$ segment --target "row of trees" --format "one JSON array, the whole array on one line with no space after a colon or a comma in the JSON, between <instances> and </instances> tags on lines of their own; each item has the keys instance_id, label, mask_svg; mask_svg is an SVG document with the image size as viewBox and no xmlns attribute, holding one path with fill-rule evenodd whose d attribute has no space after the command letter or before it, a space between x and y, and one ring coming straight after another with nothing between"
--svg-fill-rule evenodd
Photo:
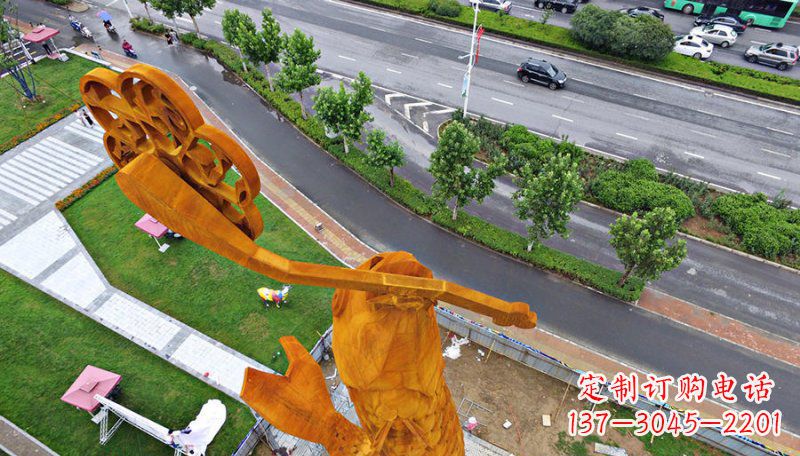
<instances>
[{"instance_id":1,"label":"row of trees","mask_svg":"<svg viewBox=\"0 0 800 456\"><path fill-rule=\"evenodd\" d=\"M578 157L565 152L553 153L541 166L531 159L519 166L514 180L517 188L512 196L518 218L527 223L528 251L556 233L566 239L569 235L568 223L571 213L584 196L584 186L578 167ZM680 222L672 208L658 207L640 217L638 213L621 216L611 227L611 243L625 268L618 284L622 287L632 275L648 280L655 280L664 272L679 266L687 254L685 240L674 240ZM480 141L460 122L453 122L441 134L438 147L431 156L430 171L434 178L433 195L442 202L453 201L452 220L457 219L459 209L473 201L482 202L494 189L494 179L505 172L507 164L502 154L484 169L474 167L474 158L480 149Z\"/></svg>"},{"instance_id":2,"label":"row of trees","mask_svg":"<svg viewBox=\"0 0 800 456\"><path fill-rule=\"evenodd\" d=\"M513 195L517 216L527 224L529 251L557 233L565 239L569 234L568 224L571 213L584 196L584 185L579 172L579 157L567 148L557 148L553 154L534 159L521 160L513 166L517 188ZM282 91L299 94L303 107L303 91L322 82L316 64L321 54L314 46L313 39L296 29L292 35L281 35L280 27L269 9L264 9L260 30L249 16L237 10L226 10L222 23L225 39L239 50L242 56L254 66L264 64L271 89L275 90L269 68L270 63L280 62L281 70L275 77L275 84ZM488 166L476 166L475 157L481 148L480 140L472 134L462 121L454 121L441 133L438 146L431 156L428 170L434 178L432 195L442 203L453 202L451 218L457 220L459 210L474 201L480 203L494 190L496 178L507 171L509 164L505 154L497 155ZM641 217L636 213L619 218L611 228L612 243L625 269L618 285L623 286L632 274L649 281L658 278L662 272L678 266L686 254L685 241L670 242L676 234L679 222L671 208L657 208ZM329 87L320 88L314 98L313 109L331 137L340 136L346 154L352 144L361 141L365 124L373 119L366 109L372 102L374 95L370 79L361 71L347 89L343 81L337 89ZM397 141L387 142L385 131L373 130L366 135L367 162L373 166L384 168L389 172L390 185L394 186L394 169L404 164L404 151Z\"/></svg>"}]
</instances>

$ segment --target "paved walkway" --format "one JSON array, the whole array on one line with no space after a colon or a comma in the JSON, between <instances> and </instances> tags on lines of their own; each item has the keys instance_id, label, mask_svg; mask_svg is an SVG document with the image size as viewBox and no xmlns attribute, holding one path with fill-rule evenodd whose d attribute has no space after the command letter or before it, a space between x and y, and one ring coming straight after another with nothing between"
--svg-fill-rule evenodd
<instances>
[{"instance_id":1,"label":"paved walkway","mask_svg":"<svg viewBox=\"0 0 800 456\"><path fill-rule=\"evenodd\" d=\"M0 416L0 454L6 453L10 456L37 456L41 455L54 456L58 456L52 450L5 418L6 417Z\"/></svg>"}]
</instances>

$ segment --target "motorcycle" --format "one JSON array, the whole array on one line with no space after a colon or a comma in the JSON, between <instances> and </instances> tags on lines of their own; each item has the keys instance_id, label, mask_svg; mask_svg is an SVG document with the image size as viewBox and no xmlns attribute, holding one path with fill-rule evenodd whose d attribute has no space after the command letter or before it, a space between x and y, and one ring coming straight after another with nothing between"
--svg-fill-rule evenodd
<instances>
[{"instance_id":1,"label":"motorcycle","mask_svg":"<svg viewBox=\"0 0 800 456\"><path fill-rule=\"evenodd\" d=\"M104 22L104 26L106 30L109 34L115 34L117 33L115 27L109 22Z\"/></svg>"},{"instance_id":2,"label":"motorcycle","mask_svg":"<svg viewBox=\"0 0 800 456\"><path fill-rule=\"evenodd\" d=\"M138 54L131 48L129 49L123 49L126 56L130 58L137 59L138 59Z\"/></svg>"},{"instance_id":3,"label":"motorcycle","mask_svg":"<svg viewBox=\"0 0 800 456\"><path fill-rule=\"evenodd\" d=\"M89 39L93 39L93 36L90 30L79 21L77 21L74 17L70 16L70 24L72 28L76 31L80 32L83 37Z\"/></svg>"}]
</instances>

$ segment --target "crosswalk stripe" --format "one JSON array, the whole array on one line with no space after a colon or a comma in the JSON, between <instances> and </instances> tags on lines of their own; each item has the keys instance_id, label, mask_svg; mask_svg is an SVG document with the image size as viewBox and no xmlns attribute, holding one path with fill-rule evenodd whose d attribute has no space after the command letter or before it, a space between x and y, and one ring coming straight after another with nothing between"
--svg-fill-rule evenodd
<instances>
[{"instance_id":1,"label":"crosswalk stripe","mask_svg":"<svg viewBox=\"0 0 800 456\"><path fill-rule=\"evenodd\" d=\"M7 219L8 219L11 221L13 221L17 219L17 216L0 208L0 215Z\"/></svg>"},{"instance_id":2,"label":"crosswalk stripe","mask_svg":"<svg viewBox=\"0 0 800 456\"><path fill-rule=\"evenodd\" d=\"M24 154L27 160L28 159L37 163L41 166L45 167L53 171L53 172L63 174L70 177L72 180L77 179L80 175L64 169L49 161L49 158L36 149L28 148ZM23 156L21 155L17 157Z\"/></svg>"},{"instance_id":3,"label":"crosswalk stripe","mask_svg":"<svg viewBox=\"0 0 800 456\"><path fill-rule=\"evenodd\" d=\"M100 126L95 121L95 127L90 128L85 126L78 120L73 122L73 126L78 129L94 135L102 139L104 135L104 131L101 126L100 128L94 128Z\"/></svg>"},{"instance_id":4,"label":"crosswalk stripe","mask_svg":"<svg viewBox=\"0 0 800 456\"><path fill-rule=\"evenodd\" d=\"M24 185L24 182L22 182L17 178L4 172L1 168L0 171L0 176L4 177L4 183L9 186L5 188L11 188L18 192L26 195L30 198L36 201L37 204L42 201L46 199L46 196Z\"/></svg>"},{"instance_id":5,"label":"crosswalk stripe","mask_svg":"<svg viewBox=\"0 0 800 456\"><path fill-rule=\"evenodd\" d=\"M7 193L20 199L34 205L38 205L41 200L34 199L26 195L19 192L11 186L7 184L8 183L0 179L0 191Z\"/></svg>"},{"instance_id":6,"label":"crosswalk stripe","mask_svg":"<svg viewBox=\"0 0 800 456\"><path fill-rule=\"evenodd\" d=\"M13 163L19 166L25 166L34 169L43 176L42 178L48 179L56 182L61 188L73 180L61 175L52 170L32 161L27 157L23 157L21 154L8 161L7 163Z\"/></svg>"},{"instance_id":7,"label":"crosswalk stripe","mask_svg":"<svg viewBox=\"0 0 800 456\"><path fill-rule=\"evenodd\" d=\"M54 192L48 190L14 173L9 169L0 166L0 175L17 183L21 187L20 190L23 191L29 190L33 195L42 196L46 198L52 195Z\"/></svg>"},{"instance_id":8,"label":"crosswalk stripe","mask_svg":"<svg viewBox=\"0 0 800 456\"><path fill-rule=\"evenodd\" d=\"M44 154L47 159L78 173L81 175L90 167L82 162L78 162L74 159L64 154L60 154L56 151L48 149L48 146L40 144L37 144L30 147L39 151Z\"/></svg>"},{"instance_id":9,"label":"crosswalk stripe","mask_svg":"<svg viewBox=\"0 0 800 456\"><path fill-rule=\"evenodd\" d=\"M100 143L104 142L102 140L95 136L87 133L76 128L71 125L66 125L65 129L79 135L96 142Z\"/></svg>"},{"instance_id":10,"label":"crosswalk stripe","mask_svg":"<svg viewBox=\"0 0 800 456\"><path fill-rule=\"evenodd\" d=\"M4 217L0 216L0 228L1 228L11 223L13 221L5 219Z\"/></svg>"},{"instance_id":11,"label":"crosswalk stripe","mask_svg":"<svg viewBox=\"0 0 800 456\"><path fill-rule=\"evenodd\" d=\"M0 168L4 168L8 171L16 174L21 177L32 181L43 188L49 189L56 193L61 188L53 185L49 179L44 179L36 173L35 170L24 168L19 168L18 165L6 161Z\"/></svg>"},{"instance_id":12,"label":"crosswalk stripe","mask_svg":"<svg viewBox=\"0 0 800 456\"><path fill-rule=\"evenodd\" d=\"M57 138L50 137L45 140L55 145L56 148L61 147L65 149L73 154L90 165L93 166L99 163L102 160L98 157L82 150L72 145L62 141Z\"/></svg>"}]
</instances>

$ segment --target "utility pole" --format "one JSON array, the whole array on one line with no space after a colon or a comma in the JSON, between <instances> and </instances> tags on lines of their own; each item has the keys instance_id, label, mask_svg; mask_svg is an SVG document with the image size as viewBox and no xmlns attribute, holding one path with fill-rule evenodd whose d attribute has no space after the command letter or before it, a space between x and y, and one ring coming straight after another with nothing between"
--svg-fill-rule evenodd
<instances>
[{"instance_id":1,"label":"utility pole","mask_svg":"<svg viewBox=\"0 0 800 456\"><path fill-rule=\"evenodd\" d=\"M466 119L468 115L468 108L469 94L471 82L471 74L474 64L475 56L474 51L476 38L477 24L477 19L479 11L479 7L478 3L474 3L474 17L469 59L467 71L464 77L462 92L462 96L464 97L464 106L463 110L464 116Z\"/></svg>"}]
</instances>

